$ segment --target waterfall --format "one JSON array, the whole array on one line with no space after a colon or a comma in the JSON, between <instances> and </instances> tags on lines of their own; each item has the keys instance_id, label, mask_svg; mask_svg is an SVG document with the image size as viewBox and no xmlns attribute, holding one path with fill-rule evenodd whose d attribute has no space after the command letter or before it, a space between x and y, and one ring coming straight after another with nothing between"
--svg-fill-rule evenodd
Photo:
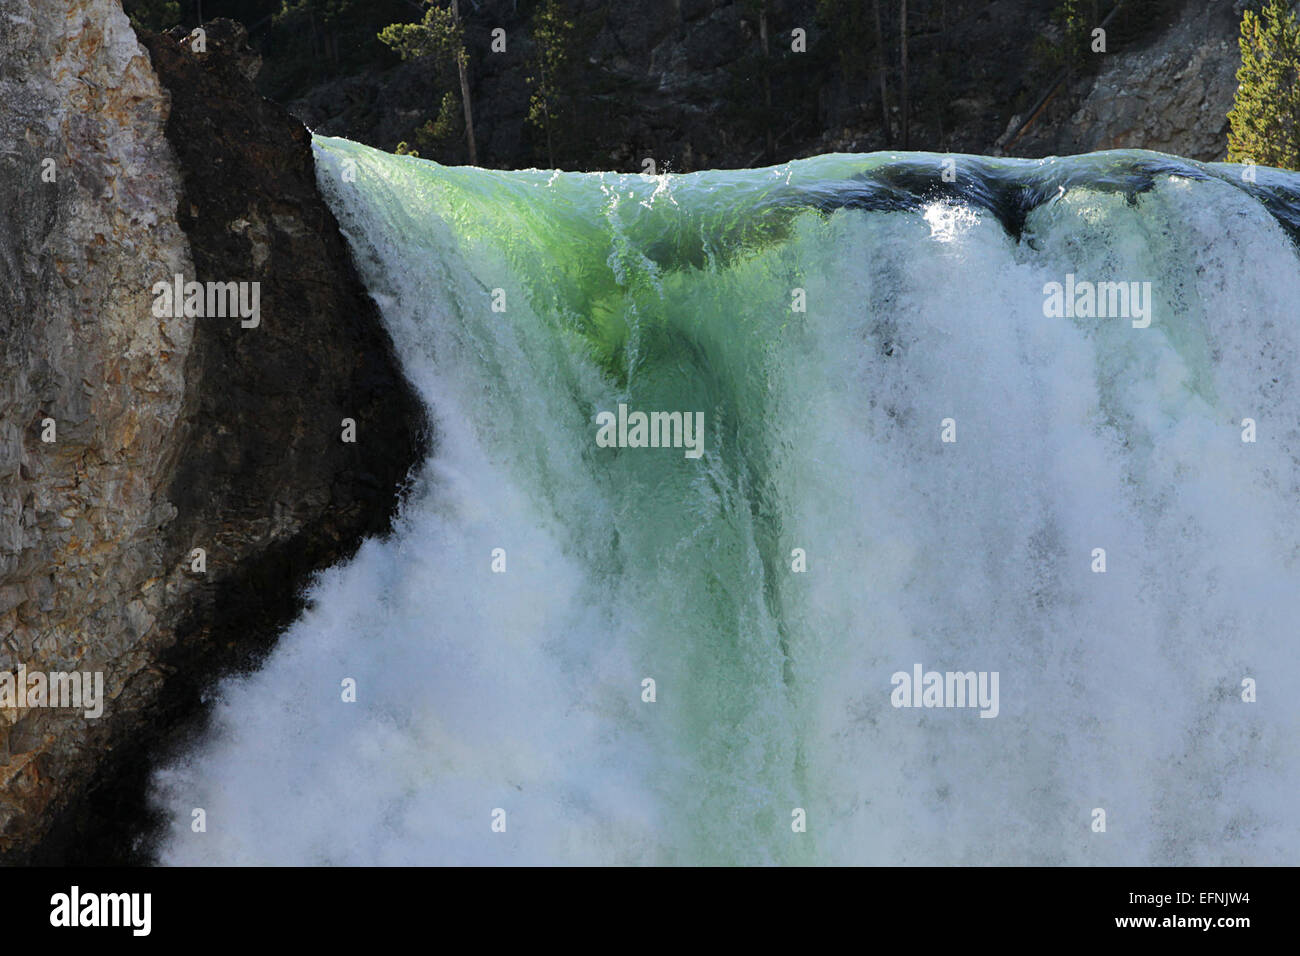
<instances>
[{"instance_id":1,"label":"waterfall","mask_svg":"<svg viewBox=\"0 0 1300 956\"><path fill-rule=\"evenodd\" d=\"M1131 150L1038 161L918 154L828 155L765 169L656 176L452 168L317 136L317 175L435 428L433 451L415 476L393 534L315 579L306 609L258 672L221 683L204 738L154 776L154 802L169 820L159 859L175 864L1242 864L1294 862L1300 843L1300 720L1296 623L1300 618L1299 176L1264 169L1244 183L1240 169ZM701 421L697 457L673 429Z\"/></svg>"}]
</instances>

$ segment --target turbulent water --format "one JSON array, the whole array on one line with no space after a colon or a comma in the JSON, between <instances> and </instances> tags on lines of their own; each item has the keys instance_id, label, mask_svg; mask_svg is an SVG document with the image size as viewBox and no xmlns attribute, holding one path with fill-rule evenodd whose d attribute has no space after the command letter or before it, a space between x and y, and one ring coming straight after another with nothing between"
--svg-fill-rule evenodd
<instances>
[{"instance_id":1,"label":"turbulent water","mask_svg":"<svg viewBox=\"0 0 1300 956\"><path fill-rule=\"evenodd\" d=\"M435 427L435 449L416 476L395 534L318 577L307 610L259 672L222 685L207 739L156 777L154 798L172 821L159 852L164 863L1295 864L1300 848L1300 652L1300 429L1296 176L1263 169L1248 183L1239 170L1134 151L1035 162L921 155L826 156L768 169L659 176L457 169L317 137L318 175ZM627 410L703 412L703 451L598 445L599 413ZM925 670L999 674L997 709L896 706L894 674ZM1069 282L1149 282L1148 318L1049 308L1046 287Z\"/></svg>"}]
</instances>

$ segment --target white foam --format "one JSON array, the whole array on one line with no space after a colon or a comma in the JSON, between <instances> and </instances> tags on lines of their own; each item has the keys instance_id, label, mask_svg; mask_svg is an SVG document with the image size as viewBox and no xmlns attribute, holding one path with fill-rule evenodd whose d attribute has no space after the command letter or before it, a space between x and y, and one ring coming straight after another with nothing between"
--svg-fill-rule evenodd
<instances>
[{"instance_id":1,"label":"white foam","mask_svg":"<svg viewBox=\"0 0 1300 956\"><path fill-rule=\"evenodd\" d=\"M627 390L600 376L533 281L563 289L573 263L528 255L528 226L493 237L465 183L507 192L530 179L460 171L458 206L439 193L452 174L327 139L317 143L323 178L413 379L436 416L438 442L394 535L320 577L307 612L256 675L222 686L214 731L197 751L158 776L156 798L174 819L161 855L166 863L838 862L843 863L1292 863L1299 845L1295 625L1300 605L1297 547L1297 256L1257 203L1221 183L1164 184L1139 202L1077 190L1032 214L1021 246L983 214L941 218L851 211L801 219L787 241L732 260L730 268L662 272L636 244L641 202L606 210L599 182L556 177L555 242L569 222L617 214L610 256L636 322ZM595 453L591 414L631 394L705 402L710 431L702 461ZM1043 285L1066 275L1152 281L1157 306L1153 324L1043 317ZM1001 713L891 708L889 675L917 662L934 669L1000 672ZM701 201L682 177L652 181L663 216ZM346 152L375 178L342 188L331 164ZM691 343L680 363L656 364L658 336ZM512 311L492 316L486 294L505 287ZM807 289L808 314L788 312L792 285ZM1258 420L1259 443L1240 442L1241 418ZM808 551L808 573L789 573L794 547ZM358 703L340 702L342 678L358 680ZM491 548L506 548L508 573L491 573ZM1242 703L1240 681L1259 681L1259 703ZM1090 572L1092 548L1106 548L1108 573ZM641 702L642 677L657 678L658 702ZM207 810L207 833L190 832L191 808ZM808 833L791 833L792 808L808 811ZM507 810L507 832L491 832L492 809ZM946 417L957 422L956 444L938 440ZM1107 810L1107 833L1090 831L1096 807Z\"/></svg>"}]
</instances>

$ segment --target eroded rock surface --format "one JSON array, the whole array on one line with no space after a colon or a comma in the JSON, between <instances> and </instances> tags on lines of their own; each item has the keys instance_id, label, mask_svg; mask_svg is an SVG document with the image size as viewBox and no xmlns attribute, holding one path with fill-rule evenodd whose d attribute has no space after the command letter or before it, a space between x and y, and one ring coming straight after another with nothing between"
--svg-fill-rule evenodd
<instances>
[{"instance_id":1,"label":"eroded rock surface","mask_svg":"<svg viewBox=\"0 0 1300 956\"><path fill-rule=\"evenodd\" d=\"M349 555L365 536L387 529L403 477L422 454L425 416L398 368L375 308L357 279L336 223L316 192L309 135L297 121L253 91L257 64L241 27L226 20L207 24L203 45L180 33L138 41L115 0L0 0L0 310L0 668L104 672L107 703L98 721L70 709L0 707L0 860L51 862L143 859L131 836L141 828L149 758L200 711L200 694L216 674L254 659L300 609L300 591L310 573ZM187 280L260 283L260 323L248 329L236 318L155 318L153 286L179 273ZM356 420L357 443L340 441L342 419ZM191 572L192 549L206 551L206 573ZM56 441L41 441L45 419L55 421ZM55 181L41 181L51 158Z\"/></svg>"},{"instance_id":2,"label":"eroded rock surface","mask_svg":"<svg viewBox=\"0 0 1300 956\"><path fill-rule=\"evenodd\" d=\"M1100 150L1128 148L1150 149L1205 161L1220 161L1226 159L1228 118L1237 87L1236 72L1240 65L1238 39L1243 0L1205 0L1186 5L1171 23L1140 48L1104 53L1100 70L1056 96L1007 152L1022 156L1069 155ZM1023 119L1016 116L995 146L1002 148Z\"/></svg>"},{"instance_id":3,"label":"eroded rock surface","mask_svg":"<svg viewBox=\"0 0 1300 956\"><path fill-rule=\"evenodd\" d=\"M181 178L165 141L166 97L117 0L0 0L0 346L0 669L103 671L108 704L98 721L66 709L0 707L0 851L28 845L77 779L84 781L112 741L118 716L158 694L162 676L152 661L169 636L160 616L182 595L170 578L162 531L178 514L165 494L178 448L176 427L187 389L184 368L191 351L193 323L152 316L150 286L161 275L193 272L187 244L173 214ZM53 419L54 442L42 442L46 419Z\"/></svg>"}]
</instances>

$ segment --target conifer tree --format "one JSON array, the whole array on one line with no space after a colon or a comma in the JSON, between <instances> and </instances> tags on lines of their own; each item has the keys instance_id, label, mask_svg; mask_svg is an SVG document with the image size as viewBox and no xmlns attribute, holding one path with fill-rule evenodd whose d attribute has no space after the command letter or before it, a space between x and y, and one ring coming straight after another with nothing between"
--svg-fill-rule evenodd
<instances>
[{"instance_id":1,"label":"conifer tree","mask_svg":"<svg viewBox=\"0 0 1300 956\"><path fill-rule=\"evenodd\" d=\"M574 23L566 19L563 8L556 0L546 0L535 13L532 25L532 35L535 51L532 63L535 74L526 78L532 89L529 105L528 121L545 132L549 166L555 167L555 133L564 96L562 78L571 66L569 50Z\"/></svg>"},{"instance_id":2,"label":"conifer tree","mask_svg":"<svg viewBox=\"0 0 1300 956\"><path fill-rule=\"evenodd\" d=\"M440 67L455 62L460 86L469 161L471 165L477 165L477 158L470 93L468 81L468 61L464 41L464 28L460 17L458 0L453 0L446 9L432 2L420 23L391 24L379 33L379 39L405 59L432 55L436 64ZM445 95L437 125L445 128L448 121L446 115L447 101ZM433 124L429 124L431 133Z\"/></svg>"},{"instance_id":3,"label":"conifer tree","mask_svg":"<svg viewBox=\"0 0 1300 956\"><path fill-rule=\"evenodd\" d=\"M1258 14L1248 10L1243 15L1239 41L1242 63L1237 73L1238 86L1233 107L1228 116L1230 123L1228 158L1234 162L1249 160L1259 164L1289 169L1300 169L1300 25L1283 0L1271 0Z\"/></svg>"}]
</instances>

